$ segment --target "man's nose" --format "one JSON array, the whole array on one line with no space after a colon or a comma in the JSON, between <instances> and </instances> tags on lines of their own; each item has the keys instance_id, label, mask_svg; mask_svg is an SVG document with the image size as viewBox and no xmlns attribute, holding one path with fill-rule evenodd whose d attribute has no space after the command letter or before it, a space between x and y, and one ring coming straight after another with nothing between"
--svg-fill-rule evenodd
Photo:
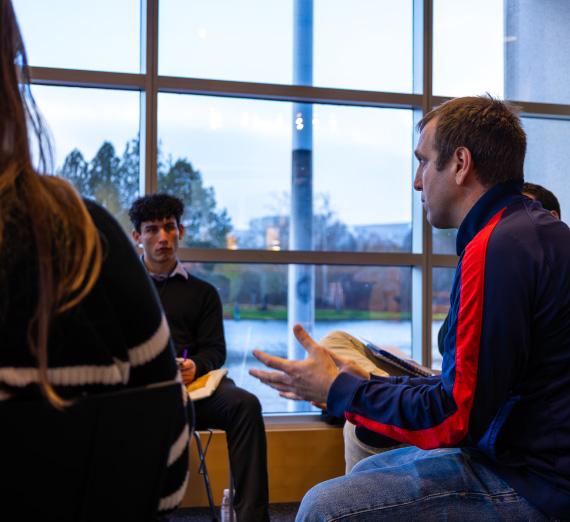
<instances>
[{"instance_id":1,"label":"man's nose","mask_svg":"<svg viewBox=\"0 0 570 522\"><path fill-rule=\"evenodd\" d=\"M420 168L418 167L417 171L416 169L416 174L414 178L413 185L414 189L417 191L421 191L422 189L421 176L420 172Z\"/></svg>"},{"instance_id":2,"label":"man's nose","mask_svg":"<svg viewBox=\"0 0 570 522\"><path fill-rule=\"evenodd\" d=\"M168 234L165 229L160 229L159 237L159 241L163 242L168 240Z\"/></svg>"}]
</instances>

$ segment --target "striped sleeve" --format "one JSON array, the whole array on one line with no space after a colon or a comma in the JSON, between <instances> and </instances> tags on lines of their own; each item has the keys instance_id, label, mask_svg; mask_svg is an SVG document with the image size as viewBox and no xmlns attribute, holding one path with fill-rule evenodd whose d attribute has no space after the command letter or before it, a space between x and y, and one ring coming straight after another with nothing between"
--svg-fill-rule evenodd
<instances>
[{"instance_id":1,"label":"striped sleeve","mask_svg":"<svg viewBox=\"0 0 570 522\"><path fill-rule=\"evenodd\" d=\"M180 414L176 420L169 452L164 484L158 508L161 513L166 513L176 508L184 497L188 479L189 449L189 436L188 409L192 408L187 391L181 381L179 369L174 357L174 350L168 325L153 284L130 243L116 222L109 216L104 225L104 232L109 240L117 238L117 246L109 248L107 260L108 268L102 275L108 294L108 300L113 308L113 314L121 328L121 337L128 346L128 359L130 367L129 386L138 386L176 379L180 381L181 390L179 408Z\"/></svg>"}]
</instances>

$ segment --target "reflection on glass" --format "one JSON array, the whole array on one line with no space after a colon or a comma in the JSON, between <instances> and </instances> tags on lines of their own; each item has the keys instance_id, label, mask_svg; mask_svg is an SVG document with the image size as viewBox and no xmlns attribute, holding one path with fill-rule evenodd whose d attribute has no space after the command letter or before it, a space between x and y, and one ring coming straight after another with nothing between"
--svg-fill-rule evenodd
<instances>
[{"instance_id":1,"label":"reflection on glass","mask_svg":"<svg viewBox=\"0 0 570 522\"><path fill-rule=\"evenodd\" d=\"M396 92L412 92L412 1L370 0L357 0L349 5L340 0L315 0L312 15L296 18L293 2L268 2L264 0L244 0L237 4L231 1L201 2L182 0L161 0L159 7L159 71L161 75L281 84L308 84L294 74L300 63L309 63L313 86ZM304 29L297 56L294 52L294 36L296 23Z\"/></svg>"},{"instance_id":2,"label":"reflection on glass","mask_svg":"<svg viewBox=\"0 0 570 522\"><path fill-rule=\"evenodd\" d=\"M24 39L29 61L32 66L134 73L140 73L140 0L99 0L95 2L82 2L75 0L12 0Z\"/></svg>"},{"instance_id":3,"label":"reflection on glass","mask_svg":"<svg viewBox=\"0 0 570 522\"><path fill-rule=\"evenodd\" d=\"M224 325L228 351L226 367L230 369L229 376L239 385L256 394L262 402L264 413L271 413L312 410L309 404L281 399L275 391L248 375L249 368L261 366L251 354L251 349L259 349L280 357L288 357L288 267L284 265L208 264L186 262L185 265L191 273L212 283L219 290L224 310ZM314 267L314 323L311 333L316 341L331 330L343 330L355 336L382 344L396 346L407 354L411 353L410 289L411 283L411 268L397 267L332 266L325 265Z\"/></svg>"},{"instance_id":4,"label":"reflection on glass","mask_svg":"<svg viewBox=\"0 0 570 522\"><path fill-rule=\"evenodd\" d=\"M503 98L504 52L505 39L503 16L503 0L494 0L434 0L433 31L433 94L443 96L473 96L488 93ZM461 74L457 74L458 64L465 64Z\"/></svg>"},{"instance_id":5,"label":"reflection on glass","mask_svg":"<svg viewBox=\"0 0 570 522\"><path fill-rule=\"evenodd\" d=\"M31 90L52 132L55 150L56 173L70 180L83 197L91 198L102 204L118 219L129 235L132 228L127 213L132 201L139 195L139 94L131 91L120 91L40 86L35 85Z\"/></svg>"},{"instance_id":6,"label":"reflection on glass","mask_svg":"<svg viewBox=\"0 0 570 522\"><path fill-rule=\"evenodd\" d=\"M455 272L455 268L434 267L433 272L432 318L432 368L441 370L442 358L442 354L439 349L439 342L438 337L440 329L449 311L450 305L450 296Z\"/></svg>"},{"instance_id":7,"label":"reflection on glass","mask_svg":"<svg viewBox=\"0 0 570 522\"><path fill-rule=\"evenodd\" d=\"M413 130L412 112L404 110L316 105L311 106L310 117L306 106L295 106L291 103L214 97L159 94L158 133L160 144L158 191L172 191L184 198L191 215L200 214L201 226L188 236L189 245L224 246L228 248L286 250L291 248L291 214L298 221L309 207L306 198L312 192L312 221L305 216L303 226L312 229L312 250L324 250L410 252L411 246L411 181L412 151L410 140ZM297 191L300 182L311 190ZM299 141L295 133L306 133Z\"/></svg>"},{"instance_id":8,"label":"reflection on glass","mask_svg":"<svg viewBox=\"0 0 570 522\"><path fill-rule=\"evenodd\" d=\"M527 134L527 153L525 161L525 181L541 185L551 191L557 198L560 204L562 220L568 223L570 214L570 192L568 188L568 179L567 172L561 166L564 162L564 156L570 137L570 122L561 120L551 120L535 118L523 118L523 126Z\"/></svg>"}]
</instances>

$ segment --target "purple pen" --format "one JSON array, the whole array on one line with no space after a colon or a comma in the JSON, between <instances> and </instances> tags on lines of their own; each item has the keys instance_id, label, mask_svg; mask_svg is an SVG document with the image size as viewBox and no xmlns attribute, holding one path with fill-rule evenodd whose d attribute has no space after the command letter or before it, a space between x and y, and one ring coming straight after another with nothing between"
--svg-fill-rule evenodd
<instances>
[{"instance_id":1,"label":"purple pen","mask_svg":"<svg viewBox=\"0 0 570 522\"><path fill-rule=\"evenodd\" d=\"M177 358L177 362L179 367L182 367L183 363L186 361L187 357L187 351L186 348L183 352L183 355L182 360L179 358Z\"/></svg>"}]
</instances>

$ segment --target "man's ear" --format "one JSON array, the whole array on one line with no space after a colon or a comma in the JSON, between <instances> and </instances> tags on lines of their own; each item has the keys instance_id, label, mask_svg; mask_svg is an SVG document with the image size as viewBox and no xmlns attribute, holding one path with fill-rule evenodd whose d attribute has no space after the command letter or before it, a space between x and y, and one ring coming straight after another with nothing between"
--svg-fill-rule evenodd
<instances>
[{"instance_id":1,"label":"man's ear","mask_svg":"<svg viewBox=\"0 0 570 522\"><path fill-rule=\"evenodd\" d=\"M137 245L141 244L140 239L140 233L135 229L133 229L132 232L132 236L134 240Z\"/></svg>"},{"instance_id":2,"label":"man's ear","mask_svg":"<svg viewBox=\"0 0 570 522\"><path fill-rule=\"evenodd\" d=\"M454 154L454 158L456 166L455 178L458 186L464 185L468 178L469 174L474 172L474 166L470 150L465 147L460 147L456 149Z\"/></svg>"},{"instance_id":3,"label":"man's ear","mask_svg":"<svg viewBox=\"0 0 570 522\"><path fill-rule=\"evenodd\" d=\"M555 210L551 210L552 215L558 219L560 219L560 217L557 211Z\"/></svg>"},{"instance_id":4,"label":"man's ear","mask_svg":"<svg viewBox=\"0 0 570 522\"><path fill-rule=\"evenodd\" d=\"M178 225L179 235L179 239L183 239L185 231L185 229L184 225L180 224Z\"/></svg>"}]
</instances>

